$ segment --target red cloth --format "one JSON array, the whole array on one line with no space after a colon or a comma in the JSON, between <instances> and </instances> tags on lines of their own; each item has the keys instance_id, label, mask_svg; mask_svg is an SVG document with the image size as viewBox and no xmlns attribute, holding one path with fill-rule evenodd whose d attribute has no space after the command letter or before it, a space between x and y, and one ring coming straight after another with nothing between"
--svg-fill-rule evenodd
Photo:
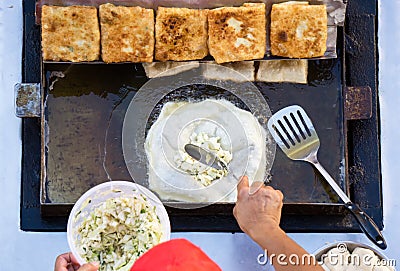
<instances>
[{"instance_id":1,"label":"red cloth","mask_svg":"<svg viewBox=\"0 0 400 271\"><path fill-rule=\"evenodd\" d=\"M201 249L185 239L174 239L160 244L154 247L141 256L134 264L129 271L221 271L218 265L209 258Z\"/></svg>"}]
</instances>

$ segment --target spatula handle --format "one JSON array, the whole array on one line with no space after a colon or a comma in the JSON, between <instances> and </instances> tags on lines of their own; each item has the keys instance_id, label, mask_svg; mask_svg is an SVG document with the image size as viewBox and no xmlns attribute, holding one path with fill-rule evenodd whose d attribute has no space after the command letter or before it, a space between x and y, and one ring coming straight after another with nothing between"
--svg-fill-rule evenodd
<instances>
[{"instance_id":1,"label":"spatula handle","mask_svg":"<svg viewBox=\"0 0 400 271\"><path fill-rule=\"evenodd\" d=\"M338 194L345 204L346 208L351 212L358 222L362 230L369 239L375 244L382 249L386 249L387 245L383 236L379 229L372 219L356 204L351 201L334 180L318 161L315 155L314 159L307 160L314 165L317 170L321 173L331 186Z\"/></svg>"},{"instance_id":2,"label":"spatula handle","mask_svg":"<svg viewBox=\"0 0 400 271\"><path fill-rule=\"evenodd\" d=\"M338 195L344 203L349 202L350 202L350 199L330 175L325 169L318 161L315 155L315 158L309 161L310 162L314 165L314 166L321 174L333 189Z\"/></svg>"},{"instance_id":3,"label":"spatula handle","mask_svg":"<svg viewBox=\"0 0 400 271\"><path fill-rule=\"evenodd\" d=\"M368 238L381 249L386 249L387 245L385 240L383 236L378 227L372 219L372 218L367 215L358 205L352 202L349 202L345 204L346 208L352 213L358 222L361 228Z\"/></svg>"}]
</instances>

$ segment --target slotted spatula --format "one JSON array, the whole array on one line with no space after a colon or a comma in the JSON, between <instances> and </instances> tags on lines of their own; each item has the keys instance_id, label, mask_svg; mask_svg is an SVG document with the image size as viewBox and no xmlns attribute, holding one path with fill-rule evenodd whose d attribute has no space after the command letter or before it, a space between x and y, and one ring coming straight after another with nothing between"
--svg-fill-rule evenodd
<instances>
[{"instance_id":1,"label":"slotted spatula","mask_svg":"<svg viewBox=\"0 0 400 271\"><path fill-rule=\"evenodd\" d=\"M346 208L353 214L363 231L369 239L382 249L386 249L387 246L384 237L372 219L356 204L352 202L335 181L323 167L319 162L317 158L317 153L320 146L320 141L313 125L303 108L297 105L293 105L280 110L272 116L268 122L268 128L276 142L283 152L292 160L302 160L311 163L322 175L345 204Z\"/></svg>"}]
</instances>

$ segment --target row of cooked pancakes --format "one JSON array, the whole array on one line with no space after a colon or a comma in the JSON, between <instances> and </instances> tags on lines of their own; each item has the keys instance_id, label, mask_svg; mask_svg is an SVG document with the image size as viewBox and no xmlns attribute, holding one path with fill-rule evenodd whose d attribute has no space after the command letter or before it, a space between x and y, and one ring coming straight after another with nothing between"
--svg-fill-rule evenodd
<instances>
[{"instance_id":1,"label":"row of cooked pancakes","mask_svg":"<svg viewBox=\"0 0 400 271\"><path fill-rule=\"evenodd\" d=\"M246 3L239 7L226 7L207 10L159 7L154 21L154 10L140 7L117 6L107 3L98 8L87 6L72 6L66 7L42 6L42 41L43 59L49 61L70 61L74 62L93 61L101 59L106 63L125 62L182 61L203 59L209 54L219 63L258 59L263 58L266 52L266 8L264 3ZM273 55L292 58L307 58L323 56L326 50L327 28L326 6L322 5L310 5L306 2L298 2L294 4L286 3L273 5L271 12L271 26L270 37L271 51Z\"/></svg>"}]
</instances>

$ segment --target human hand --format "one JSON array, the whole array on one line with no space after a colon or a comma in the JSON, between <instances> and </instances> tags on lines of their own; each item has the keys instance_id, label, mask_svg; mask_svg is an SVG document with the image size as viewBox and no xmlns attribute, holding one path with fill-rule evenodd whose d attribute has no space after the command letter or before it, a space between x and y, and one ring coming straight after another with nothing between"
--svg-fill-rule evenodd
<instances>
[{"instance_id":1,"label":"human hand","mask_svg":"<svg viewBox=\"0 0 400 271\"><path fill-rule=\"evenodd\" d=\"M54 271L97 271L99 267L99 263L88 263L81 266L71 252L70 252L59 255L56 260Z\"/></svg>"},{"instance_id":2,"label":"human hand","mask_svg":"<svg viewBox=\"0 0 400 271\"><path fill-rule=\"evenodd\" d=\"M248 176L243 176L240 181L237 188L238 190L237 201L233 211L233 213L241 229L251 237L252 239L257 241L260 237L272 230L279 229L279 225L281 216L281 211L283 203L283 195L281 191L273 189L272 187L264 185L258 182L253 183L251 187L249 187ZM253 193L248 193L251 191L257 191Z\"/></svg>"}]
</instances>

